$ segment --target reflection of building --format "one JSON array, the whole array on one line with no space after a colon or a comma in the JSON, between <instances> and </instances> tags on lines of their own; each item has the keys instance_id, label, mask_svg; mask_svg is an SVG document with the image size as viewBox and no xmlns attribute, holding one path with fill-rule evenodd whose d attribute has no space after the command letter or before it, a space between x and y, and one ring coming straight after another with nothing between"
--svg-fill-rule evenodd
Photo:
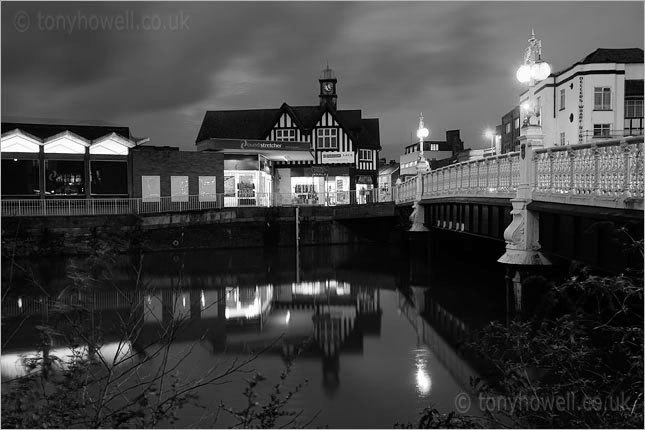
<instances>
[{"instance_id":1,"label":"reflection of building","mask_svg":"<svg viewBox=\"0 0 645 430\"><path fill-rule=\"evenodd\" d=\"M128 155L132 148L149 140L132 137L128 127L97 125L86 125L52 124L17 122L2 122L2 135L0 147L2 162L2 197L28 198L33 197L47 198L70 197L127 197L131 194L128 164Z\"/></svg>"},{"instance_id":2,"label":"reflection of building","mask_svg":"<svg viewBox=\"0 0 645 430\"><path fill-rule=\"evenodd\" d=\"M446 132L446 141L424 141L424 156L430 164L430 167L433 168L433 162L450 158L454 156L459 152L463 150L463 142L460 138L460 134L459 130L450 130ZM419 142L405 146L404 154L400 156L400 176L412 176L417 174L416 166L419 150Z\"/></svg>"},{"instance_id":3,"label":"reflection of building","mask_svg":"<svg viewBox=\"0 0 645 430\"><path fill-rule=\"evenodd\" d=\"M216 151L224 154L225 171L224 176L227 205L240 204L239 199L251 199L273 191L280 200L277 204L296 203L317 203L336 204L365 201L365 190L373 189L377 182L377 163L380 147L379 124L378 119L363 119L361 110L337 110L336 77L332 69L326 68L320 78L319 106L291 106L285 103L278 109L267 109L207 111L196 140L197 149L201 151Z\"/></svg>"}]
</instances>

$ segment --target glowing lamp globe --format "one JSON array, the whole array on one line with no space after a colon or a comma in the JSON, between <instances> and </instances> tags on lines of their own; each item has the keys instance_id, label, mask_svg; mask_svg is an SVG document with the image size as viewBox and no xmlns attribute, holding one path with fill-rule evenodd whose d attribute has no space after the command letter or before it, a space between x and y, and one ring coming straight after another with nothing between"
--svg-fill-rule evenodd
<instances>
[{"instance_id":1,"label":"glowing lamp globe","mask_svg":"<svg viewBox=\"0 0 645 430\"><path fill-rule=\"evenodd\" d=\"M537 66L537 71L535 75L534 75L536 79L541 81L542 80L546 79L551 73L551 68L549 64L545 62L539 62L541 63L537 63L533 66Z\"/></svg>"},{"instance_id":2,"label":"glowing lamp globe","mask_svg":"<svg viewBox=\"0 0 645 430\"><path fill-rule=\"evenodd\" d=\"M530 81L531 75L531 66L524 64L526 65L519 66L521 67L517 70L516 77L520 83L526 83Z\"/></svg>"},{"instance_id":3,"label":"glowing lamp globe","mask_svg":"<svg viewBox=\"0 0 645 430\"><path fill-rule=\"evenodd\" d=\"M421 128L417 130L417 137L421 139L424 138L426 138L429 134L429 130L426 128Z\"/></svg>"},{"instance_id":4,"label":"glowing lamp globe","mask_svg":"<svg viewBox=\"0 0 645 430\"><path fill-rule=\"evenodd\" d=\"M493 132L490 130L485 130L485 137L490 138L488 139L492 139L493 137Z\"/></svg>"}]
</instances>

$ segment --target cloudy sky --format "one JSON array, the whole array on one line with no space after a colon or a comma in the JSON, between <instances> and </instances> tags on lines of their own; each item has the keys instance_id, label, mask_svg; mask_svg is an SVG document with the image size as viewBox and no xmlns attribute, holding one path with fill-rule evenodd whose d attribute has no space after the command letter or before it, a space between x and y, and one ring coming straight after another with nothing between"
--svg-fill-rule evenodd
<instances>
[{"instance_id":1,"label":"cloudy sky","mask_svg":"<svg viewBox=\"0 0 645 430\"><path fill-rule=\"evenodd\" d=\"M643 2L535 2L300 2L124 3L2 3L1 80L3 117L101 121L130 126L134 135L151 137L151 144L176 146L192 151L205 110L279 107L283 101L295 106L318 104L318 76L327 63L337 72L339 109L363 109L363 116L380 118L382 156L396 159L417 128L419 111L423 113L434 139L444 139L446 130L460 129L467 148L485 147L484 130L501 122L501 117L515 105L522 88L514 77L532 28L543 42L543 55L558 72L598 48L643 47Z\"/></svg>"}]
</instances>

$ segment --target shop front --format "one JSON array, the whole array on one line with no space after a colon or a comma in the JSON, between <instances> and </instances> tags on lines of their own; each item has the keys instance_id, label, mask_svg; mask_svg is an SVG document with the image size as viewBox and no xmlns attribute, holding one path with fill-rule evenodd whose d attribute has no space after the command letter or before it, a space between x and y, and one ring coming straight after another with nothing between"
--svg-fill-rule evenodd
<instances>
[{"instance_id":1,"label":"shop front","mask_svg":"<svg viewBox=\"0 0 645 430\"><path fill-rule=\"evenodd\" d=\"M299 199L312 201L316 198L311 173L307 172L310 180L296 180L297 184L291 185L291 168L284 169L276 168L276 162L291 163L311 163L313 159L310 143L306 142L254 140L242 139L213 139L198 142L197 151L218 152L224 154L224 206L228 207L243 206L271 206L292 203L297 185ZM305 171L300 171L300 177L305 178Z\"/></svg>"},{"instance_id":2,"label":"shop front","mask_svg":"<svg viewBox=\"0 0 645 430\"><path fill-rule=\"evenodd\" d=\"M350 200L350 181L349 168L345 166L309 166L305 167L293 167L276 169L281 182L285 185L280 193L281 204L302 205L324 205L329 206L341 204L348 204Z\"/></svg>"}]
</instances>

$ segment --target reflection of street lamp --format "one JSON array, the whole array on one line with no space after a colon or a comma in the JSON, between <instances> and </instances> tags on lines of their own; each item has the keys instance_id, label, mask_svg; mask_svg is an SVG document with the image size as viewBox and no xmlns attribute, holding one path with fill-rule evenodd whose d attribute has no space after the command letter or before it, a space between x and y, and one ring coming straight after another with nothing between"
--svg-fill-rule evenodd
<instances>
[{"instance_id":1,"label":"reflection of street lamp","mask_svg":"<svg viewBox=\"0 0 645 430\"><path fill-rule=\"evenodd\" d=\"M524 64L517 69L516 76L520 83L528 83L529 88L528 101L522 104L522 108L526 111L526 117L524 121L524 126L539 125L532 123L531 118L536 117L536 105L534 101L534 97L533 88L535 84L547 78L551 72L551 66L541 58L541 40L536 40L533 29L531 37L528 41L530 45L525 49L524 60Z\"/></svg>"},{"instance_id":2,"label":"reflection of street lamp","mask_svg":"<svg viewBox=\"0 0 645 430\"><path fill-rule=\"evenodd\" d=\"M417 136L419 139L420 150L419 155L417 162L417 172L425 173L428 169L428 164L423 154L424 139L429 136L430 132L427 128L424 127L423 118L422 114L420 114L419 123L419 127L417 131Z\"/></svg>"}]
</instances>

